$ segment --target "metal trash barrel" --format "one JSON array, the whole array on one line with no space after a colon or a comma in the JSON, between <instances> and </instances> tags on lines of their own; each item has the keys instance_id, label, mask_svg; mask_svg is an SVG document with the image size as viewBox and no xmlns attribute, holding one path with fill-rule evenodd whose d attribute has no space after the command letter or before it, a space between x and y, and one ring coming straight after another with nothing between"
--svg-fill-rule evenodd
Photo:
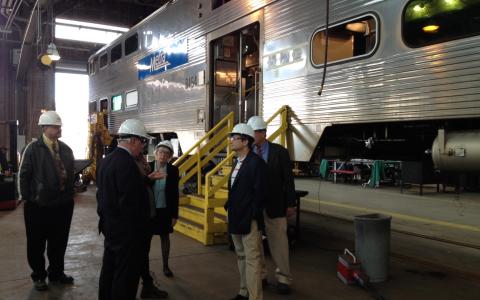
<instances>
[{"instance_id":1,"label":"metal trash barrel","mask_svg":"<svg viewBox=\"0 0 480 300\"><path fill-rule=\"evenodd\" d=\"M379 214L367 214L367 215L354 216L355 240L355 252L357 257L360 261L364 270L369 277L371 282L383 282L388 278L389 264L391 216Z\"/></svg>"}]
</instances>

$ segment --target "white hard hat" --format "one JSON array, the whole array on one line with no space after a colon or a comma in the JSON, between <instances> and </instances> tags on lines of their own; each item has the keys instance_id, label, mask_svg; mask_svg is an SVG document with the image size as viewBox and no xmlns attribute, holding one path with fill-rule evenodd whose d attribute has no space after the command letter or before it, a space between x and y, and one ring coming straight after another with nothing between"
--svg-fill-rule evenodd
<instances>
[{"instance_id":1,"label":"white hard hat","mask_svg":"<svg viewBox=\"0 0 480 300\"><path fill-rule=\"evenodd\" d=\"M40 117L39 118L38 125L40 126L49 125L62 126L62 122L60 116L54 111L47 111L43 113L42 113Z\"/></svg>"},{"instance_id":2,"label":"white hard hat","mask_svg":"<svg viewBox=\"0 0 480 300\"><path fill-rule=\"evenodd\" d=\"M168 140L166 140L159 142L155 147L155 151L160 147L164 147L168 149L173 153L174 152L172 143Z\"/></svg>"},{"instance_id":3,"label":"white hard hat","mask_svg":"<svg viewBox=\"0 0 480 300\"><path fill-rule=\"evenodd\" d=\"M146 129L143 123L143 122L140 121L136 119L126 119L121 125L118 131L118 135L123 136L128 135L132 135L142 137L149 139L153 138L147 134Z\"/></svg>"},{"instance_id":4,"label":"white hard hat","mask_svg":"<svg viewBox=\"0 0 480 300\"><path fill-rule=\"evenodd\" d=\"M254 131L261 130L266 130L267 126L266 122L264 121L262 117L258 116L252 116L248 121L248 123L247 124L251 126Z\"/></svg>"},{"instance_id":5,"label":"white hard hat","mask_svg":"<svg viewBox=\"0 0 480 300\"><path fill-rule=\"evenodd\" d=\"M237 134L251 136L249 137L255 138L255 134L254 131L251 126L248 125L244 123L240 123L236 125L235 125L231 133L229 134L232 135Z\"/></svg>"}]
</instances>

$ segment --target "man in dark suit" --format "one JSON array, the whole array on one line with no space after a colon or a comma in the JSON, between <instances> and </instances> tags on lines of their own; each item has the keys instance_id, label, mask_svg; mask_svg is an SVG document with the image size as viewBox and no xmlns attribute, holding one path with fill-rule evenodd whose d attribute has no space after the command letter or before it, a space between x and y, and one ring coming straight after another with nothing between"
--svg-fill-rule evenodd
<instances>
[{"instance_id":1,"label":"man in dark suit","mask_svg":"<svg viewBox=\"0 0 480 300\"><path fill-rule=\"evenodd\" d=\"M148 231L149 209L148 197L144 179L141 175L134 158L141 154L149 138L142 122L134 119L128 119L121 124L118 133L118 147L102 161L97 178L97 198L98 206L97 210L100 218L99 229L105 236L103 261L99 284L99 300L134 300L136 295L141 272L146 236Z\"/></svg>"},{"instance_id":2,"label":"man in dark suit","mask_svg":"<svg viewBox=\"0 0 480 300\"><path fill-rule=\"evenodd\" d=\"M231 300L259 300L263 299L263 292L261 284L261 235L260 231L263 226L263 204L265 193L266 166L265 162L252 152L252 147L254 139L254 132L251 127L246 124L240 123L235 126L230 134L231 149L237 153L237 160L230 175L228 199L224 207L228 212L228 229L234 243L237 256L237 261L240 274L240 292Z\"/></svg>"},{"instance_id":3,"label":"man in dark suit","mask_svg":"<svg viewBox=\"0 0 480 300\"><path fill-rule=\"evenodd\" d=\"M267 125L261 117L254 116L249 119L248 123L255 132L254 152L262 158L267 164L267 190L269 191L266 198L264 214L265 226L265 230L270 251L273 261L276 267L277 291L281 294L290 294L291 277L289 261L289 254L287 232L287 218L294 214L296 204L294 183L291 163L288 152L283 146L266 141L266 131ZM263 266L262 275L266 279L267 271L263 256L262 268Z\"/></svg>"}]
</instances>

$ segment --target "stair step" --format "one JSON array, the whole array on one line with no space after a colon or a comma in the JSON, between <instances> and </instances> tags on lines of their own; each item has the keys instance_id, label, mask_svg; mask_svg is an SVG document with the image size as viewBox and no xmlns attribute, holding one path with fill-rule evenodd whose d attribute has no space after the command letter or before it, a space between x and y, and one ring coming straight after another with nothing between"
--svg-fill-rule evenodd
<instances>
[{"instance_id":1,"label":"stair step","mask_svg":"<svg viewBox=\"0 0 480 300\"><path fill-rule=\"evenodd\" d=\"M231 173L232 167L231 165L225 165L223 166L222 166L221 170L221 174L224 175L229 175Z\"/></svg>"},{"instance_id":2,"label":"stair step","mask_svg":"<svg viewBox=\"0 0 480 300\"><path fill-rule=\"evenodd\" d=\"M179 216L186 219L198 224L204 224L205 218L204 209L200 208L190 205L184 205L179 207ZM210 229L211 232L223 232L226 230L224 226L218 224L226 224L226 219L225 215L223 215L214 211L214 219L213 228Z\"/></svg>"},{"instance_id":3,"label":"stair step","mask_svg":"<svg viewBox=\"0 0 480 300\"><path fill-rule=\"evenodd\" d=\"M227 212L224 207L218 207L214 210L217 216L217 214L223 216L225 220L226 223L227 221Z\"/></svg>"},{"instance_id":4,"label":"stair step","mask_svg":"<svg viewBox=\"0 0 480 300\"><path fill-rule=\"evenodd\" d=\"M204 208L205 204L205 196L201 195L188 195L190 202L189 204L200 208ZM209 206L208 208L222 207L224 206L227 199L228 198L218 198L214 197L216 198L210 198Z\"/></svg>"},{"instance_id":5,"label":"stair step","mask_svg":"<svg viewBox=\"0 0 480 300\"><path fill-rule=\"evenodd\" d=\"M213 175L212 178L212 184L215 185L219 184L219 181L223 179L225 177L222 175ZM228 187L228 178L227 181L222 185L222 189L223 188L227 189Z\"/></svg>"},{"instance_id":6,"label":"stair step","mask_svg":"<svg viewBox=\"0 0 480 300\"><path fill-rule=\"evenodd\" d=\"M183 218L179 217L178 221L175 227L176 231L192 238L204 244L205 245L224 244L228 242L228 236L227 232L213 232L205 234L202 225L193 222Z\"/></svg>"},{"instance_id":7,"label":"stair step","mask_svg":"<svg viewBox=\"0 0 480 300\"><path fill-rule=\"evenodd\" d=\"M220 189L215 192L215 198L228 198L228 191L227 187L221 187ZM202 189L202 194L205 194L205 187L203 184Z\"/></svg>"}]
</instances>

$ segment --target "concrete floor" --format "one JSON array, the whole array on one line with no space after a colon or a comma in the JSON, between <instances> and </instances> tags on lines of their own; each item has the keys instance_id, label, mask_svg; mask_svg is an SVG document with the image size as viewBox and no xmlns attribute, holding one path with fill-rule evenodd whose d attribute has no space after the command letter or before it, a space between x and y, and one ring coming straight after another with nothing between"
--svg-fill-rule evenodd
<instances>
[{"instance_id":1,"label":"concrete floor","mask_svg":"<svg viewBox=\"0 0 480 300\"><path fill-rule=\"evenodd\" d=\"M309 211L351 220L357 215L367 214L377 212L392 216L392 228L434 237L466 243L474 244L480 247L480 193L465 193L458 194L453 192L437 193L435 186L425 187L424 195L420 197L418 186L401 193L398 187L365 188L357 184L346 184L321 181L316 178L307 178L305 179L296 179L296 189L309 191L308 195L302 199L302 208Z\"/></svg>"},{"instance_id":2,"label":"concrete floor","mask_svg":"<svg viewBox=\"0 0 480 300\"><path fill-rule=\"evenodd\" d=\"M29 276L30 272L26 260L26 249L22 206L14 211L0 212L0 300L96 299L103 246L103 239L97 232L96 202L94 196L94 186L85 193L78 195L66 258L66 272L75 277L75 285L71 287L52 286L48 292L38 292L33 290ZM480 279L480 272L459 272L458 270L480 258L478 249L472 252L464 247L456 247L446 244L392 233L392 254L390 268L391 277L387 282L375 285L376 289L387 299L479 299ZM335 276L337 256L345 247L353 248L353 227L351 222L316 214L304 213L302 217L302 238L296 245L291 254L292 273L294 274L293 294L289 296L278 296L270 286L265 289L265 299L372 299L367 292L357 287L343 285ZM158 238L153 241L151 253L151 270L158 273L156 282L170 293L169 299L228 299L234 296L238 289L238 275L234 253L228 250L225 245L206 247L182 235L173 233L172 240L171 268L176 276L172 279L165 278L161 272L161 256ZM327 192L326 196L337 194L341 191L344 196L358 194L354 187L338 185L327 188L328 184L322 184L322 193ZM455 268L443 266L439 261L456 259ZM432 262L426 258L430 256L440 256ZM375 198L370 192L362 198ZM411 259L418 254L424 255L419 259ZM305 201L315 204L315 198ZM301 185L297 180L297 188L301 189ZM343 214L348 215L349 207ZM375 194L379 190L369 190ZM273 277L268 279L273 282Z\"/></svg>"}]
</instances>

